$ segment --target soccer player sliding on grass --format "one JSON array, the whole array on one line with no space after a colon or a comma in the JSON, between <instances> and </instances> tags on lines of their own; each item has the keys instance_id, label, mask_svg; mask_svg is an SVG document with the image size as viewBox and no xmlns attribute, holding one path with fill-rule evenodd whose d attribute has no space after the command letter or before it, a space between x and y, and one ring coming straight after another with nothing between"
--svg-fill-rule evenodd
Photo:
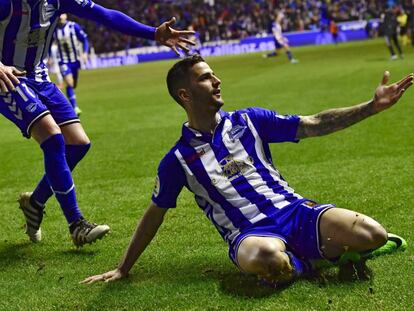
<instances>
[{"instance_id":1,"label":"soccer player sliding on grass","mask_svg":"<svg viewBox=\"0 0 414 311\"><path fill-rule=\"evenodd\" d=\"M406 249L406 242L398 236L389 233L375 220L358 212L337 207L331 204L320 204L297 194L280 175L273 164L268 143L296 142L303 138L325 135L345 128L394 105L413 82L413 74L408 75L398 82L388 85L389 73L385 72L372 100L352 107L331 109L311 116L280 115L273 111L257 108L251 108L230 112L220 110L224 103L221 94L221 81L205 61L198 54L177 62L169 71L167 81L170 94L186 111L189 121L182 126L182 136L160 163L151 203L138 225L123 259L115 270L86 278L82 283L92 283L96 281L112 281L126 277L131 268L153 238L161 224L168 209L176 206L177 197L184 186L194 193L196 202L229 245L229 256L241 271L258 276L273 285L285 284L299 277L308 275L321 260L337 263L357 265L369 258L398 249Z\"/></svg>"},{"instance_id":2,"label":"soccer player sliding on grass","mask_svg":"<svg viewBox=\"0 0 414 311\"><path fill-rule=\"evenodd\" d=\"M93 242L103 237L109 230L109 226L90 223L83 216L78 206L75 188L71 172L87 153L90 147L90 142L73 107L57 87L50 81L46 64L49 49L59 16L63 13L70 13L99 23L128 35L154 40L169 47L177 53L178 47L188 52L187 44L195 44L184 37L194 33L190 31L177 31L170 27L176 22L172 19L156 28L139 23L121 12L104 8L90 0L38 1L16 0L0 0L0 113L16 125L26 138L33 137L43 151L45 174L33 192L22 193L19 200L26 222L26 232L32 242L41 241L41 225L45 203L54 194L66 218L74 245L79 246Z\"/></svg>"}]
</instances>

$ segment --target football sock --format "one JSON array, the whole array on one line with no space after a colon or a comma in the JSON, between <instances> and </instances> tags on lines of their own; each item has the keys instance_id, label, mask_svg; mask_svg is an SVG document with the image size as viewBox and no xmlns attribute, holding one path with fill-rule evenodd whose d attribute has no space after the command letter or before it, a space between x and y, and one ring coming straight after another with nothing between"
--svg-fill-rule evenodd
<instances>
[{"instance_id":1,"label":"football sock","mask_svg":"<svg viewBox=\"0 0 414 311\"><path fill-rule=\"evenodd\" d=\"M292 60L293 59L293 55L292 55L291 51L286 51L286 54L289 60Z\"/></svg>"},{"instance_id":2,"label":"football sock","mask_svg":"<svg viewBox=\"0 0 414 311\"><path fill-rule=\"evenodd\" d=\"M291 265L292 265L293 269L293 274L295 278L307 275L311 272L312 269L310 263L307 262L301 259L300 259L292 253L287 251L285 253L289 256Z\"/></svg>"},{"instance_id":3,"label":"football sock","mask_svg":"<svg viewBox=\"0 0 414 311\"><path fill-rule=\"evenodd\" d=\"M69 86L66 87L67 96L73 108L77 107L77 105L76 96L74 92L74 88Z\"/></svg>"},{"instance_id":4,"label":"football sock","mask_svg":"<svg viewBox=\"0 0 414 311\"><path fill-rule=\"evenodd\" d=\"M90 148L91 144L87 144L85 145L65 145L65 151L66 161L69 168L72 172L76 166L83 158L86 154ZM43 206L47 201L53 194L50 184L45 174L34 191L31 197L36 203Z\"/></svg>"},{"instance_id":5,"label":"football sock","mask_svg":"<svg viewBox=\"0 0 414 311\"><path fill-rule=\"evenodd\" d=\"M77 163L79 163L90 149L91 144L89 143L90 144L78 145L66 145L66 157L67 163L71 171L76 167Z\"/></svg>"},{"instance_id":6,"label":"football sock","mask_svg":"<svg viewBox=\"0 0 414 311\"><path fill-rule=\"evenodd\" d=\"M82 215L77 205L76 198L75 188L69 167L65 155L65 148L64 139L62 134L57 134L50 137L40 145L44 153L45 175L47 180L58 201L68 223L72 223L82 217Z\"/></svg>"},{"instance_id":7,"label":"football sock","mask_svg":"<svg viewBox=\"0 0 414 311\"><path fill-rule=\"evenodd\" d=\"M268 57L272 57L277 56L277 52L273 51L275 52L268 53L267 56Z\"/></svg>"}]
</instances>

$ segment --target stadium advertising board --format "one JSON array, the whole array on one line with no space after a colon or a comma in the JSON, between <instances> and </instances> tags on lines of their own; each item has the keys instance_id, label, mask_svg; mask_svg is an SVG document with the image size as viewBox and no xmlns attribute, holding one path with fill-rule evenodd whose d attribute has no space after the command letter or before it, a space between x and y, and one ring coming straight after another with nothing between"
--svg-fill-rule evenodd
<instances>
[{"instance_id":1,"label":"stadium advertising board","mask_svg":"<svg viewBox=\"0 0 414 311\"><path fill-rule=\"evenodd\" d=\"M143 47L114 53L107 55L98 55L91 57L86 66L87 69L101 68L135 64L142 62L154 61L174 58L178 57L168 47ZM262 37L250 37L239 40L210 42L205 44L199 49L203 57L215 56L232 55L247 53L262 52L272 50L275 48L273 37L270 34ZM339 23L338 42L344 42L358 40L364 40L369 38L367 29L377 29L379 26L379 20L373 20L369 21L358 21ZM334 43L332 35L327 31L314 30L314 31L293 32L284 34L289 41L290 46L330 44Z\"/></svg>"}]
</instances>

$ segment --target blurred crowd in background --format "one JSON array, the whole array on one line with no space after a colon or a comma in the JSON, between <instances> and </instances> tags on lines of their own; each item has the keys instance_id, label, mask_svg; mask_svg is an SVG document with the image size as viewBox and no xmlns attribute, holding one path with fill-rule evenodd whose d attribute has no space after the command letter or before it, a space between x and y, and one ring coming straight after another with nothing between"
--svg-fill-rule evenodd
<instances>
[{"instance_id":1,"label":"blurred crowd in background","mask_svg":"<svg viewBox=\"0 0 414 311\"><path fill-rule=\"evenodd\" d=\"M221 0L145 0L138 1L129 0L96 0L95 2L106 7L122 11L140 22L150 25L157 26L174 16L178 19L175 28L186 29L193 29L198 32L201 43L212 41L238 39L250 36L263 35L270 33L270 28L275 16L276 11L283 10L286 16L282 26L284 32L311 30L329 31L330 24L346 21L361 20L368 20L381 17L387 9L392 9L400 25L409 30L410 26L414 29L414 0L325 0L239 0L235 1ZM96 53L102 53L152 45L154 42L122 35L90 21L81 20L71 17L84 27L89 36L90 41ZM370 36L376 36L375 32Z\"/></svg>"}]
</instances>

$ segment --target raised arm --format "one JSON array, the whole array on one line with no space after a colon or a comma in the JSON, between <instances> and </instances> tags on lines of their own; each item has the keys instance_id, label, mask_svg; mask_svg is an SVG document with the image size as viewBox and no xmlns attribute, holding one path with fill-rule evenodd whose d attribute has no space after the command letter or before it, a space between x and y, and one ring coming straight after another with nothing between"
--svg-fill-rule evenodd
<instances>
[{"instance_id":1,"label":"raised arm","mask_svg":"<svg viewBox=\"0 0 414 311\"><path fill-rule=\"evenodd\" d=\"M132 267L142 253L154 237L163 221L167 209L160 208L153 203L151 203L137 226L129 245L121 261L116 269L104 273L88 277L79 283L90 284L99 281L103 281L107 282L125 278Z\"/></svg>"},{"instance_id":2,"label":"raised arm","mask_svg":"<svg viewBox=\"0 0 414 311\"><path fill-rule=\"evenodd\" d=\"M408 88L413 84L413 79L414 75L411 73L399 81L390 85L387 85L390 75L391 74L386 70L381 82L375 91L374 97L370 101L349 107L330 109L311 116L301 116L299 125L296 136L297 139L301 139L310 137L326 135L348 127L368 117L384 110L394 105Z\"/></svg>"},{"instance_id":3,"label":"raised arm","mask_svg":"<svg viewBox=\"0 0 414 311\"><path fill-rule=\"evenodd\" d=\"M84 54L89 52L89 43L87 34L84 31L81 27L81 26L75 23L74 28L75 28L75 32L78 39L78 40L82 42Z\"/></svg>"},{"instance_id":4,"label":"raised arm","mask_svg":"<svg viewBox=\"0 0 414 311\"><path fill-rule=\"evenodd\" d=\"M194 45L194 42L185 38L185 36L194 34L194 31L177 31L171 27L175 22L175 18L173 18L169 21L162 24L156 28L138 22L120 11L108 9L97 4L90 0L74 1L76 0L68 0L60 2L62 6L61 8L62 12L70 13L83 18L89 19L125 34L157 41L157 42L171 48L174 52L178 54L178 47L188 52L187 44Z\"/></svg>"}]
</instances>

